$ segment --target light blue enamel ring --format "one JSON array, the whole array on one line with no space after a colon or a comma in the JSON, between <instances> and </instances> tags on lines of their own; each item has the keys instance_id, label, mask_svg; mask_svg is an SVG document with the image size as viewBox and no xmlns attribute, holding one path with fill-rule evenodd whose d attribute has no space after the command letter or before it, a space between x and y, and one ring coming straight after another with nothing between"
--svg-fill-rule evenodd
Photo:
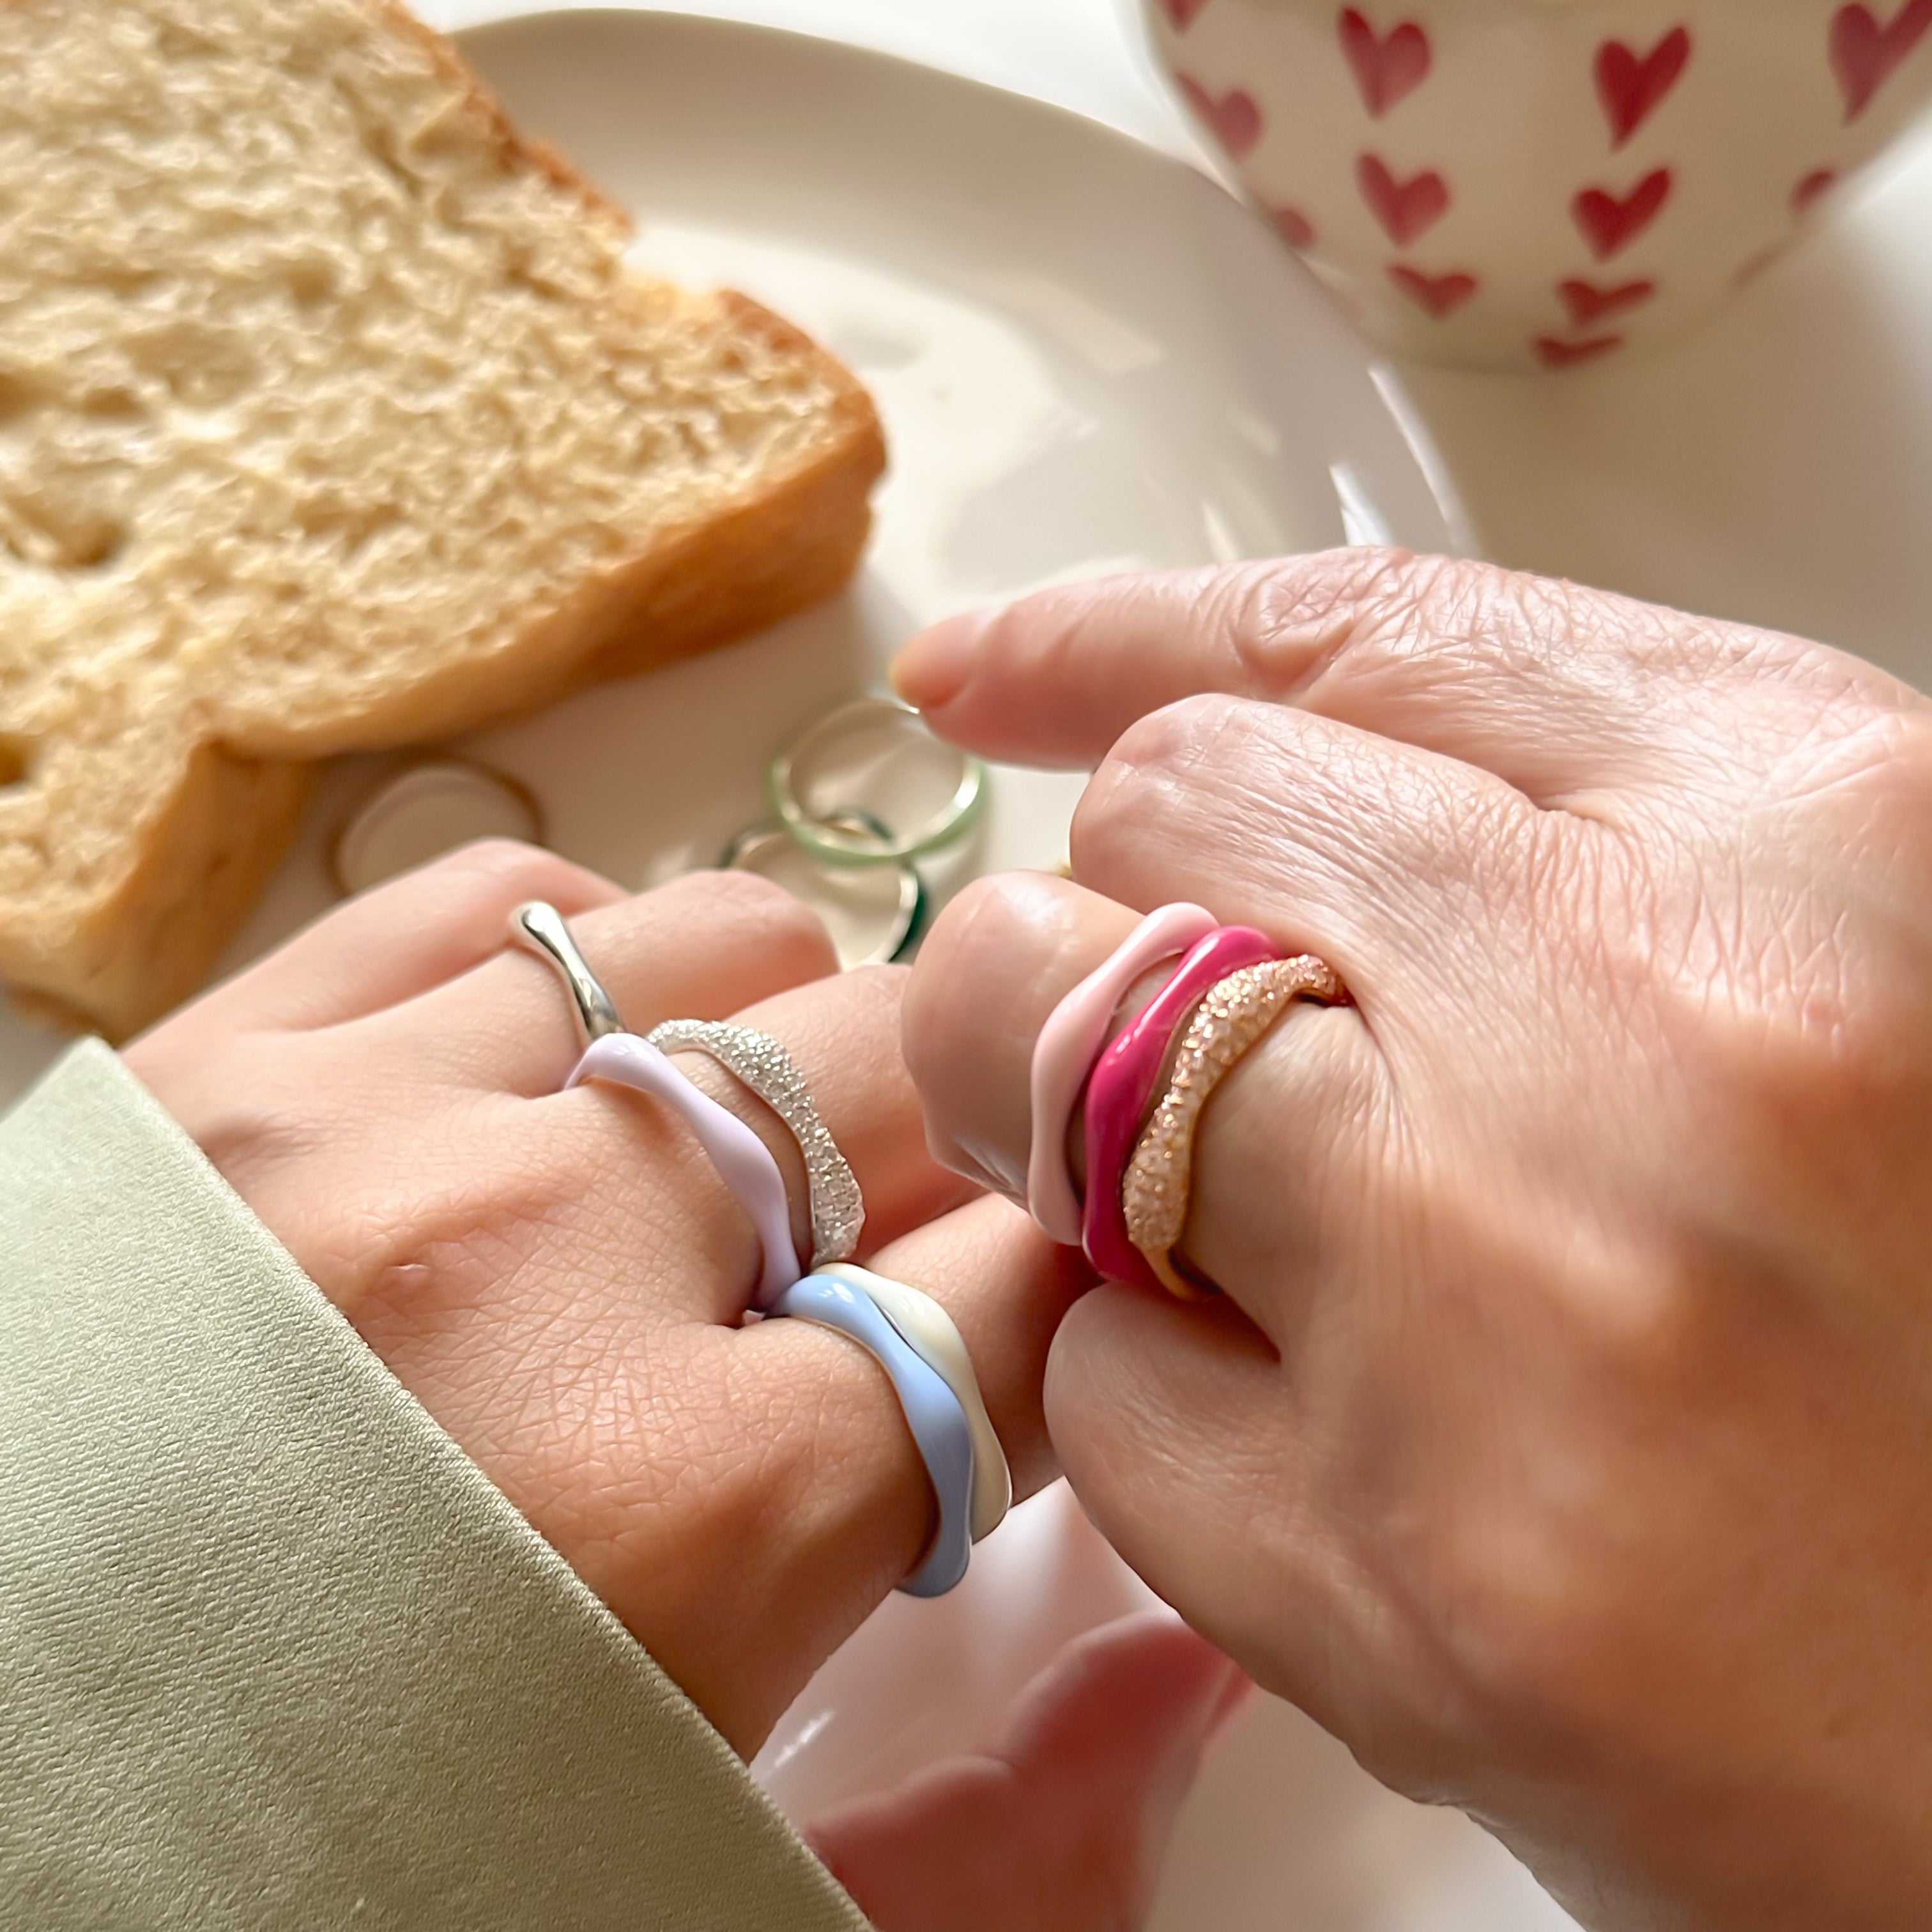
<instances>
[{"instance_id":1,"label":"light blue enamel ring","mask_svg":"<svg viewBox=\"0 0 1932 1932\"><path fill-rule=\"evenodd\" d=\"M790 1317L836 1330L866 1348L886 1370L932 1484L938 1506L938 1529L918 1569L898 1586L906 1594L928 1598L946 1594L963 1579L970 1559L974 1479L974 1435L964 1406L946 1380L914 1351L866 1294L846 1280L814 1274L797 1281L778 1296L767 1310L768 1318Z\"/></svg>"}]
</instances>

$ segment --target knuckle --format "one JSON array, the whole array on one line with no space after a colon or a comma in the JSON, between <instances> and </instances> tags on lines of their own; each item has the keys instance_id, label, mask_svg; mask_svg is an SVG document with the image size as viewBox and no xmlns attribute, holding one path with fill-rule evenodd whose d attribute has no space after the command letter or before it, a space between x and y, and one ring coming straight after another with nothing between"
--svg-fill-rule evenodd
<instances>
[{"instance_id":1,"label":"knuckle","mask_svg":"<svg viewBox=\"0 0 1932 1932\"><path fill-rule=\"evenodd\" d=\"M904 997L902 1029L904 1057L916 1084L933 1091L949 1091L961 1072L960 1057L971 1054L985 988L1004 980L1014 957L1027 956L1037 916L1054 904L1056 881L1041 874L1010 873L981 878L968 884L943 910L922 946Z\"/></svg>"},{"instance_id":2,"label":"knuckle","mask_svg":"<svg viewBox=\"0 0 1932 1932\"><path fill-rule=\"evenodd\" d=\"M799 980L824 977L837 970L837 953L823 919L812 906L775 880L746 870L722 870L690 875L688 889L703 895L709 910L722 928L744 928L746 940L756 945L778 970Z\"/></svg>"},{"instance_id":3,"label":"knuckle","mask_svg":"<svg viewBox=\"0 0 1932 1932\"><path fill-rule=\"evenodd\" d=\"M580 869L544 848L505 837L494 836L466 843L428 863L418 876L453 881L477 898L502 898L516 892L526 898L553 897L586 876Z\"/></svg>"},{"instance_id":4,"label":"knuckle","mask_svg":"<svg viewBox=\"0 0 1932 1932\"><path fill-rule=\"evenodd\" d=\"M1336 550L1292 563L1231 573L1219 588L1219 619L1253 682L1277 695L1293 696L1315 687L1341 652L1424 628L1428 610L1447 578L1486 571L1489 568L1390 548Z\"/></svg>"},{"instance_id":5,"label":"knuckle","mask_svg":"<svg viewBox=\"0 0 1932 1932\"><path fill-rule=\"evenodd\" d=\"M1268 708L1222 692L1205 692L1177 700L1138 719L1118 740L1097 776L1117 784L1139 775L1166 776L1187 770L1211 759L1226 745L1232 734L1252 735L1256 718L1268 716Z\"/></svg>"}]
</instances>

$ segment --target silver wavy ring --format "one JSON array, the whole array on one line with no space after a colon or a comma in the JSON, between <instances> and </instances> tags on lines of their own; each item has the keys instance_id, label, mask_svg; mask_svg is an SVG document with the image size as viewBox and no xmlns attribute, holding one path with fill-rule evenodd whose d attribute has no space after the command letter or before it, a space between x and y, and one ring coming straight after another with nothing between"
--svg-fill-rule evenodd
<instances>
[{"instance_id":1,"label":"silver wavy ring","mask_svg":"<svg viewBox=\"0 0 1932 1932\"><path fill-rule=\"evenodd\" d=\"M557 908L544 902L530 902L518 907L511 917L512 936L525 949L548 959L559 972L570 994L586 1042L627 1030L609 994L587 963Z\"/></svg>"},{"instance_id":2,"label":"silver wavy ring","mask_svg":"<svg viewBox=\"0 0 1932 1932\"><path fill-rule=\"evenodd\" d=\"M727 1023L676 1018L661 1024L648 1035L650 1043L666 1054L683 1051L701 1052L715 1060L778 1115L797 1141L807 1174L813 1242L812 1268L848 1259L856 1250L866 1216L858 1180L818 1113L803 1074L787 1049L774 1037L756 1029Z\"/></svg>"}]
</instances>

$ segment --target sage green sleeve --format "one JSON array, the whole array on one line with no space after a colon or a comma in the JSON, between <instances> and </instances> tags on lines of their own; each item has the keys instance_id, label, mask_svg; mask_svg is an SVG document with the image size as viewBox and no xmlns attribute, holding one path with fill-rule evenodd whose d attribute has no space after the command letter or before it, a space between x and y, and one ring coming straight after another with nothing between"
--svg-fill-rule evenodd
<instances>
[{"instance_id":1,"label":"sage green sleeve","mask_svg":"<svg viewBox=\"0 0 1932 1932\"><path fill-rule=\"evenodd\" d=\"M862 1932L863 1919L754 1787L723 1740L383 1367L111 1052L79 1046L0 1126L0 1926L40 1932L274 1932L283 1927L389 1932Z\"/></svg>"}]
</instances>

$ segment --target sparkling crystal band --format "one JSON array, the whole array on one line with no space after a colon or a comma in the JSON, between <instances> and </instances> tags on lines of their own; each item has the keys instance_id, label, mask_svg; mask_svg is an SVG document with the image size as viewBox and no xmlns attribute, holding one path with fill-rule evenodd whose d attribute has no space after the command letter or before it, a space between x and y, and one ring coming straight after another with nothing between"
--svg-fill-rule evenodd
<instances>
[{"instance_id":1,"label":"sparkling crystal band","mask_svg":"<svg viewBox=\"0 0 1932 1932\"><path fill-rule=\"evenodd\" d=\"M1174 1265L1172 1253L1185 1228L1190 1200L1194 1138L1202 1110L1223 1078L1298 998L1331 1004L1343 997L1341 984L1331 968L1312 955L1250 964L1220 980L1203 997L1186 1030L1164 1094L1137 1142L1121 1183L1121 1204L1127 1234L1164 1286L1185 1297L1202 1293Z\"/></svg>"},{"instance_id":2,"label":"sparkling crystal band","mask_svg":"<svg viewBox=\"0 0 1932 1932\"><path fill-rule=\"evenodd\" d=\"M781 1118L798 1142L808 1178L813 1241L812 1268L848 1258L856 1249L866 1216L858 1180L818 1114L803 1074L782 1042L757 1029L726 1023L677 1018L662 1023L647 1036L651 1044L663 1053L699 1051L716 1060Z\"/></svg>"}]
</instances>

